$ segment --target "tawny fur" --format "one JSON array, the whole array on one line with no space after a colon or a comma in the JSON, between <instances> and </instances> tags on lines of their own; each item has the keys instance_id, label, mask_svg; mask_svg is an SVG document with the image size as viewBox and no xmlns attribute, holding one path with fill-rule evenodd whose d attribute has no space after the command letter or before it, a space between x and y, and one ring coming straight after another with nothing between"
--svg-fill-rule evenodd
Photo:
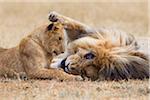
<instances>
[{"instance_id":1,"label":"tawny fur","mask_svg":"<svg viewBox=\"0 0 150 100\"><path fill-rule=\"evenodd\" d=\"M15 77L13 76L19 77L20 73L24 73L26 74L28 78L51 79L55 78L53 79L68 80L72 80L76 77L71 76L60 70L52 69L50 67L51 59L55 56L63 52L64 50L64 45L63 41L64 35L63 31L64 31L63 27L58 23L50 23L52 24L42 26L36 29L32 32L26 37L22 39L18 46L12 48L6 49L0 48L0 76Z\"/></svg>"},{"instance_id":2,"label":"tawny fur","mask_svg":"<svg viewBox=\"0 0 150 100\"><path fill-rule=\"evenodd\" d=\"M92 80L104 80L102 79L111 80L116 80L133 78L134 79L140 79L149 78L149 69L148 60L147 56L143 53L138 51L139 46L138 46L136 41L134 37L131 35L121 31L117 30L104 29L96 30L86 25L76 21L72 19L54 12L52 12L49 17L50 21L54 21L52 22L58 21L63 25L66 33L65 38L67 39L65 53L53 59L52 66L56 67L61 67L61 63L60 62L64 59L66 59L66 65L67 66L63 67L66 72L77 75L80 75L84 77L87 77ZM95 53L96 58L93 61L84 59L84 54L91 52Z\"/></svg>"},{"instance_id":3,"label":"tawny fur","mask_svg":"<svg viewBox=\"0 0 150 100\"><path fill-rule=\"evenodd\" d=\"M109 40L105 40L105 38L102 42L100 37L100 39L95 39L95 43L94 45L88 42L88 41L90 41L89 37L87 42L84 38L82 38L80 39L75 41L71 44L70 45L70 50L72 47L72 51L75 53L67 57L66 64L67 69L66 71L73 74L78 75L82 75L83 77L87 77L92 80L118 80L127 79L125 80L132 79L142 79L149 78L149 63L148 56L145 54L139 51L136 48L132 43L130 45L126 45L122 46L114 44ZM85 55L88 53L93 53L95 56L95 58L91 59L90 60L85 58Z\"/></svg>"}]
</instances>

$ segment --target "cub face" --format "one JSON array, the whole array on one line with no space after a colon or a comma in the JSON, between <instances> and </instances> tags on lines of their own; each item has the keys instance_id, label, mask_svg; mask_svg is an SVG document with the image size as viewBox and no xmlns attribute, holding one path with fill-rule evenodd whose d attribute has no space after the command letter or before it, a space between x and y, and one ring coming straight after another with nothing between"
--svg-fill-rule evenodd
<instances>
[{"instance_id":1,"label":"cub face","mask_svg":"<svg viewBox=\"0 0 150 100\"><path fill-rule=\"evenodd\" d=\"M55 22L56 23L52 23L48 26L47 27L47 28L44 35L43 36L43 41L44 39L43 43L45 47L50 54L52 54L52 56L55 56L59 54L64 52L64 30L63 26L59 23Z\"/></svg>"}]
</instances>

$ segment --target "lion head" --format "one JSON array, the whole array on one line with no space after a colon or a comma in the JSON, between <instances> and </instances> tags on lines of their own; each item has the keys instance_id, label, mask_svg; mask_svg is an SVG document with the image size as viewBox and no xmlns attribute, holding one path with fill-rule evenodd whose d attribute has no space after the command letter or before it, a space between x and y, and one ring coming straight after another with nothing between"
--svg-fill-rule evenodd
<instances>
[{"instance_id":1,"label":"lion head","mask_svg":"<svg viewBox=\"0 0 150 100\"><path fill-rule=\"evenodd\" d=\"M135 48L132 44L128 46L119 46L114 44L110 41L99 39L94 38L90 37L85 37L75 41L68 46L69 49L72 50L72 55L68 56L65 61L65 65L64 70L68 73L76 75L80 75L84 78L87 78L94 81L95 80L116 80L133 78L134 79L141 79L148 78L149 76L149 70L148 59L145 54L141 53L134 49Z\"/></svg>"}]
</instances>

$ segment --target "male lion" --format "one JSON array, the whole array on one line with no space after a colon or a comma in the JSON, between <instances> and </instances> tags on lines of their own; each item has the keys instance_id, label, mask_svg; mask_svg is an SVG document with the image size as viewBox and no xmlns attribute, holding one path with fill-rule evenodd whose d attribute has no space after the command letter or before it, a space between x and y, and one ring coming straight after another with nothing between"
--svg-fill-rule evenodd
<instances>
[{"instance_id":1,"label":"male lion","mask_svg":"<svg viewBox=\"0 0 150 100\"><path fill-rule=\"evenodd\" d=\"M108 39L101 40L103 39L101 38L84 37L77 40L70 44L68 48L72 49L75 52L71 54L73 55L68 56L65 62L64 70L69 73L76 75L81 75L84 79L87 78L91 80L118 80L127 79L125 80L132 79L140 79L149 78L149 63L148 56L147 56L143 53L135 49L134 45L120 46L117 41L117 43L113 43L112 40Z\"/></svg>"},{"instance_id":2,"label":"male lion","mask_svg":"<svg viewBox=\"0 0 150 100\"><path fill-rule=\"evenodd\" d=\"M52 62L51 67L57 68L61 67L68 73L70 73L76 75L80 75L84 78L86 77L92 80L98 80L96 79L103 80L103 79L110 80L116 80L133 78L134 79L140 79L149 78L149 72L148 57L143 53L138 51L138 47L139 48L135 39L132 35L126 33L118 30L114 30L102 29L98 30L98 31L93 29L88 26L74 20L59 14L55 12L51 12L49 18L51 21L56 22L56 21L61 23L64 27L67 41L65 49L65 53L62 54L54 58Z\"/></svg>"},{"instance_id":3,"label":"male lion","mask_svg":"<svg viewBox=\"0 0 150 100\"><path fill-rule=\"evenodd\" d=\"M29 35L23 39L21 41L18 46L12 48L6 49L0 48L0 76L15 77L19 78L20 74L22 73L26 73L27 77L30 78L46 79L50 79L55 78L53 79L68 80L73 80L75 77L64 72L60 70L52 69L50 67L51 60L54 56L59 54L63 52L64 50L63 45L64 45L63 41L64 37L63 32L64 30L61 24L57 23L51 23L48 25L44 25L36 29Z\"/></svg>"}]
</instances>

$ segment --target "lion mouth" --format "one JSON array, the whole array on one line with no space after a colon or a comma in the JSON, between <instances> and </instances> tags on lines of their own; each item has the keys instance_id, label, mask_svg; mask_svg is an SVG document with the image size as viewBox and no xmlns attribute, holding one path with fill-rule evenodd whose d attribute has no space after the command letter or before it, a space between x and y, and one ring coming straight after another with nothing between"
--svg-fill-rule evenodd
<instances>
[{"instance_id":1,"label":"lion mouth","mask_svg":"<svg viewBox=\"0 0 150 100\"><path fill-rule=\"evenodd\" d=\"M68 58L63 59L65 60L62 60L61 65L61 67L66 73L71 74L69 70L68 66L65 65L66 60Z\"/></svg>"},{"instance_id":2,"label":"lion mouth","mask_svg":"<svg viewBox=\"0 0 150 100\"><path fill-rule=\"evenodd\" d=\"M71 74L68 67L69 66L65 66L64 71L67 73Z\"/></svg>"},{"instance_id":3,"label":"lion mouth","mask_svg":"<svg viewBox=\"0 0 150 100\"><path fill-rule=\"evenodd\" d=\"M81 73L79 71L74 69L75 70L71 70L69 67L69 62L67 65L66 63L66 59L67 59L66 57L63 61L62 59L61 66L61 67L66 73L75 75L79 75Z\"/></svg>"}]
</instances>

